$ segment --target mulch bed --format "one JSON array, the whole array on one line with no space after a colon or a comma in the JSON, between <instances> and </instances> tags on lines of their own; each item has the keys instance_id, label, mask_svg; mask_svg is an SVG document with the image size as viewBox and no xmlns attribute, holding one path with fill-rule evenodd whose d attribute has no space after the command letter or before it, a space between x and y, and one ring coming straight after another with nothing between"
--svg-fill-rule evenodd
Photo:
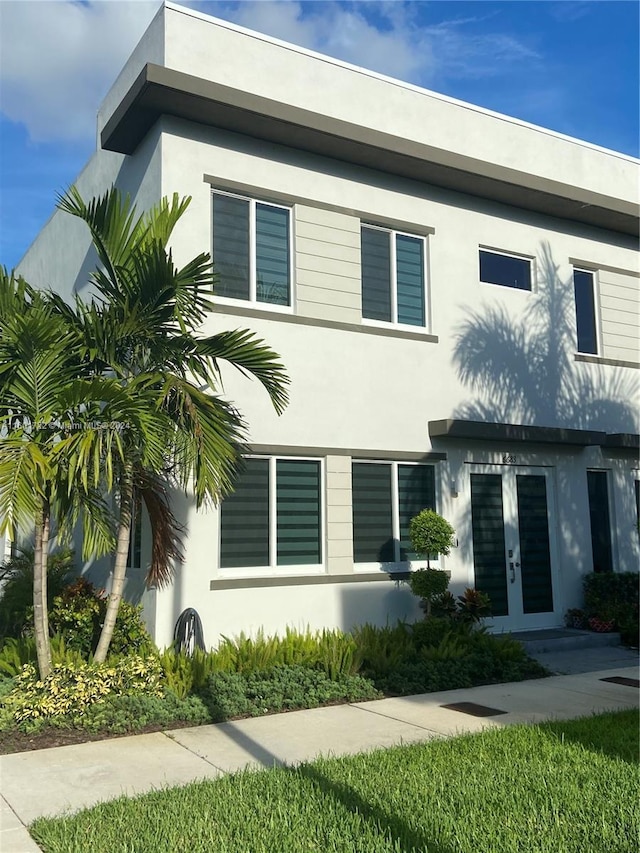
<instances>
[{"instance_id":1,"label":"mulch bed","mask_svg":"<svg viewBox=\"0 0 640 853\"><path fill-rule=\"evenodd\" d=\"M10 754L103 740L144 734L194 726L194 722L186 722L174 721L169 726L158 724L150 724L135 731L119 734L107 731L95 733L91 733L82 729L69 729L49 728L37 733L29 734L18 731L5 731L0 733L0 755Z\"/></svg>"}]
</instances>

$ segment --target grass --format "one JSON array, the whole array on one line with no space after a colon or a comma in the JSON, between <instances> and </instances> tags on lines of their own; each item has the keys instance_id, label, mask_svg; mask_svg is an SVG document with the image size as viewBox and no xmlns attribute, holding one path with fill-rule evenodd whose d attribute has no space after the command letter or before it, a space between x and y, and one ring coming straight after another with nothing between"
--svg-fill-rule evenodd
<instances>
[{"instance_id":1,"label":"grass","mask_svg":"<svg viewBox=\"0 0 640 853\"><path fill-rule=\"evenodd\" d=\"M46 853L182 853L312 853L403 853L423 851L442 853L636 853L640 820L638 762L638 711L625 711L577 720L491 730L472 735L336 759L322 759L294 768L278 768L259 772L245 771L216 780L155 792L133 799L122 798L63 819L40 819L31 826L32 835Z\"/></svg>"}]
</instances>

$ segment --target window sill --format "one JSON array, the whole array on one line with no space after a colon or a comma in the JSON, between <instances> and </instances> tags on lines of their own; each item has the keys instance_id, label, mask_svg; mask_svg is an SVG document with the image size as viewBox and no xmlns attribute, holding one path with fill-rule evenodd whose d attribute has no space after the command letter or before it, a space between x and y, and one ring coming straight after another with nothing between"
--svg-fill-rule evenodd
<instances>
[{"instance_id":1,"label":"window sill","mask_svg":"<svg viewBox=\"0 0 640 853\"><path fill-rule=\"evenodd\" d=\"M351 574L332 575L324 573L320 574L268 576L254 577L221 578L210 581L210 591L216 591L230 589L242 589L293 586L354 583L384 582L404 580L409 573L405 571L389 572L383 570L373 571L362 571Z\"/></svg>"},{"instance_id":2,"label":"window sill","mask_svg":"<svg viewBox=\"0 0 640 853\"><path fill-rule=\"evenodd\" d=\"M574 361L580 362L613 366L630 368L635 369L640 369L640 362L629 361L609 358L595 354L574 353Z\"/></svg>"},{"instance_id":3,"label":"window sill","mask_svg":"<svg viewBox=\"0 0 640 853\"><path fill-rule=\"evenodd\" d=\"M414 331L409 327L394 326L390 324L378 326L326 320L294 314L292 308L278 309L274 306L267 305L263 308L254 303L245 303L216 299L214 303L214 312L230 314L237 316L251 317L315 327L334 329L342 331L376 335L392 338L397 338L430 343L439 343L438 335L430 334L426 329Z\"/></svg>"}]
</instances>

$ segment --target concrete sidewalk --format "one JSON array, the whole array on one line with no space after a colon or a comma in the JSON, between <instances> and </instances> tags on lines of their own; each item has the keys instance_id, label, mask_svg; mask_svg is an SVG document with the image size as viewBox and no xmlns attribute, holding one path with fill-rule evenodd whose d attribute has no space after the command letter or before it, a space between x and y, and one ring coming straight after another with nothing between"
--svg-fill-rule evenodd
<instances>
[{"instance_id":1,"label":"concrete sidewalk","mask_svg":"<svg viewBox=\"0 0 640 853\"><path fill-rule=\"evenodd\" d=\"M617 668L534 680L315 709L225 723L0 756L0 849L5 853L32 853L39 850L25 827L39 816L69 813L124 794L132 795L167 786L182 785L198 779L211 778L249 766L266 767L300 762L324 754L343 755L375 748L420 741L516 723L572 718L604 711L639 707L637 655L629 653ZM468 703L461 709L446 707L459 703Z\"/></svg>"}]
</instances>

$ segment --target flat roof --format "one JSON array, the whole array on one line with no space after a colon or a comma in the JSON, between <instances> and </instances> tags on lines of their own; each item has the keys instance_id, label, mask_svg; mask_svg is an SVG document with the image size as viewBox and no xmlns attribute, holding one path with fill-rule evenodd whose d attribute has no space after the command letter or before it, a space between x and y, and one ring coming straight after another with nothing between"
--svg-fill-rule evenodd
<instances>
[{"instance_id":1,"label":"flat roof","mask_svg":"<svg viewBox=\"0 0 640 853\"><path fill-rule=\"evenodd\" d=\"M638 206L623 199L615 199L584 188L575 187L535 175L520 176L517 181L512 170L460 155L456 156L456 166L444 162L442 153L427 144L340 119L153 63L147 62L102 128L100 141L103 148L131 155L158 119L166 115L235 132L387 173L552 216L634 236L639 234Z\"/></svg>"}]
</instances>

